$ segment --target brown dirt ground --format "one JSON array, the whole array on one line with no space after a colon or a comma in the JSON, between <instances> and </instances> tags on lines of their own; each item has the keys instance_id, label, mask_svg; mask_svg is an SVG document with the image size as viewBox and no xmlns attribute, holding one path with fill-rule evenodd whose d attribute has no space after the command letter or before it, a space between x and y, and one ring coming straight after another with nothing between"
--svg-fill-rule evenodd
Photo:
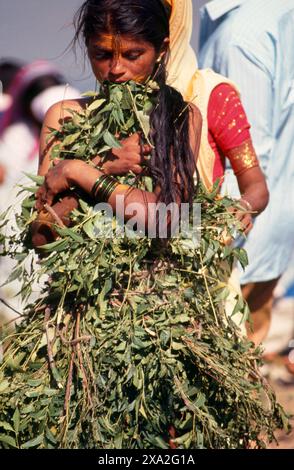
<instances>
[{"instance_id":1,"label":"brown dirt ground","mask_svg":"<svg viewBox=\"0 0 294 470\"><path fill-rule=\"evenodd\" d=\"M290 374L283 365L279 364L271 364L269 367L269 379L276 393L278 401L282 405L289 415L292 415L290 422L292 426L292 431L288 434L282 431L277 432L276 435L278 442L278 444L273 443L268 446L269 449L294 449L294 374Z\"/></svg>"}]
</instances>

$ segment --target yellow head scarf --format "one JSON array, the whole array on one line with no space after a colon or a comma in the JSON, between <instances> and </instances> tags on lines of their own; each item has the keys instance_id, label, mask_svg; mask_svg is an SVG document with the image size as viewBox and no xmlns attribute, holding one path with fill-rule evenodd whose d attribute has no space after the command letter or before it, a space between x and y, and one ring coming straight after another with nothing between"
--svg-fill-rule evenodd
<instances>
[{"instance_id":1,"label":"yellow head scarf","mask_svg":"<svg viewBox=\"0 0 294 470\"><path fill-rule=\"evenodd\" d=\"M179 91L185 96L187 92L191 78L197 69L197 61L195 53L191 47L190 42L192 31L192 4L191 0L165 0L172 8L170 22L170 58L167 66L168 76L168 83Z\"/></svg>"},{"instance_id":2,"label":"yellow head scarf","mask_svg":"<svg viewBox=\"0 0 294 470\"><path fill-rule=\"evenodd\" d=\"M181 93L186 101L190 101L197 105L202 115L202 129L200 150L197 163L198 170L203 183L207 188L211 188L213 181L213 172L215 160L215 155L208 141L208 133L207 112L210 95L214 88L221 83L229 83L236 88L235 85L226 78L216 73L209 69L202 70L198 70L196 55L190 44L192 32L192 21L193 13L191 0L164 0L171 5L172 9L170 20L170 58L167 65L167 82Z\"/></svg>"}]
</instances>

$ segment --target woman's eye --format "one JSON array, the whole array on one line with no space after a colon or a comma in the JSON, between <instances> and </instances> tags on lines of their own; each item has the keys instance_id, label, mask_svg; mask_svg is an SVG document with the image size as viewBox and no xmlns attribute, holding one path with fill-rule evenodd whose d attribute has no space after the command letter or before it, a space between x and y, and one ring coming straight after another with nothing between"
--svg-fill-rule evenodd
<instances>
[{"instance_id":1,"label":"woman's eye","mask_svg":"<svg viewBox=\"0 0 294 470\"><path fill-rule=\"evenodd\" d=\"M96 53L94 56L95 59L98 60L106 60L111 58L112 56L112 54L110 53L104 52L106 53Z\"/></svg>"},{"instance_id":2,"label":"woman's eye","mask_svg":"<svg viewBox=\"0 0 294 470\"><path fill-rule=\"evenodd\" d=\"M137 60L140 56L140 54L127 54L126 57L127 59L132 61Z\"/></svg>"}]
</instances>

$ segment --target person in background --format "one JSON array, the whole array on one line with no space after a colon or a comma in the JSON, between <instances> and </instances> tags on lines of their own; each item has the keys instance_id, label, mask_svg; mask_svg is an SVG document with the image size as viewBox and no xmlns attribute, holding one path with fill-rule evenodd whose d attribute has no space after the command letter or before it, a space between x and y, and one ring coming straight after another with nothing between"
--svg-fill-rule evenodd
<instances>
[{"instance_id":1,"label":"person in background","mask_svg":"<svg viewBox=\"0 0 294 470\"><path fill-rule=\"evenodd\" d=\"M9 93L9 87L14 77L21 67L22 65L21 63L15 60L11 59L2 59L0 62L0 122L3 115L5 111L11 104L11 96ZM0 185L4 181L5 173L5 167L0 164Z\"/></svg>"},{"instance_id":2,"label":"person in background","mask_svg":"<svg viewBox=\"0 0 294 470\"><path fill-rule=\"evenodd\" d=\"M269 330L274 290L282 273L286 270L291 253L294 247L294 193L293 189L294 163L293 131L294 127L294 105L293 90L294 68L292 53L289 44L293 44L293 20L294 0L277 1L273 0L213 0L203 7L201 21L199 58L201 67L209 67L235 81L241 93L243 103L251 125L253 141L262 169L265 173L270 193L270 203L261 216L257 218L244 246L249 256L249 265L241 276L242 291L247 300L252 314L253 328L248 327L248 335L257 344L263 341ZM232 196L237 194L236 180L229 170L224 187ZM286 28L283 21L289 21ZM292 22L287 17L292 17Z\"/></svg>"},{"instance_id":3,"label":"person in background","mask_svg":"<svg viewBox=\"0 0 294 470\"><path fill-rule=\"evenodd\" d=\"M294 352L293 354L294 340L294 250L288 254L288 266L286 270L282 275L274 292L274 303L272 313L272 321L268 336L264 344L265 348L265 360L286 366L286 370L280 367L279 376L282 380L293 383L294 367ZM286 130L293 135L294 131L294 98L293 93L294 71L294 60L293 56L289 54L286 60L281 61L281 71L280 75L284 78L281 82L280 95L281 102L284 103L285 114L284 119L281 124L281 133L284 132L284 125L287 120ZM279 23L279 27L278 42L282 51L286 51L289 44L294 44L294 8L290 11L283 15ZM292 141L289 137L287 140L289 146L286 150L293 158L293 145ZM293 209L293 192L290 191L290 204Z\"/></svg>"},{"instance_id":4,"label":"person in background","mask_svg":"<svg viewBox=\"0 0 294 470\"><path fill-rule=\"evenodd\" d=\"M0 59L0 83L1 81L0 88L0 119L3 114L7 108L11 105L11 97L9 92L9 88L15 76L19 70L23 65L22 63L16 60L7 58L8 59Z\"/></svg>"},{"instance_id":5,"label":"person in background","mask_svg":"<svg viewBox=\"0 0 294 470\"><path fill-rule=\"evenodd\" d=\"M19 68L10 84L5 90L10 98L0 122L0 165L3 169L3 177L0 186L0 214L10 206L12 211L16 213L20 211L20 202L17 196L19 191L18 184L24 184L28 179L23 172L36 174L38 168L39 138L43 120L46 112L50 106L61 100L69 98L77 98L81 95L77 90L67 85L65 79L57 68L48 61L36 61ZM17 294L20 284L17 280L8 287L0 287L0 295L2 299L1 312L7 317L12 316L9 307L5 306L3 301L20 311L22 302L17 298L12 298ZM0 286L6 281L12 269L12 262L9 257L1 258Z\"/></svg>"},{"instance_id":6,"label":"person in background","mask_svg":"<svg viewBox=\"0 0 294 470\"><path fill-rule=\"evenodd\" d=\"M54 65L45 61L37 61L21 67L13 79L7 92L10 96L10 104L5 111L0 122L0 164L4 166L6 175L3 183L0 187L0 211L4 210L13 199L17 190L13 187L23 178L23 172L33 173L37 172L39 145L39 136L43 119L48 108L56 102L66 98L79 98L78 91L66 85L64 77Z\"/></svg>"}]
</instances>

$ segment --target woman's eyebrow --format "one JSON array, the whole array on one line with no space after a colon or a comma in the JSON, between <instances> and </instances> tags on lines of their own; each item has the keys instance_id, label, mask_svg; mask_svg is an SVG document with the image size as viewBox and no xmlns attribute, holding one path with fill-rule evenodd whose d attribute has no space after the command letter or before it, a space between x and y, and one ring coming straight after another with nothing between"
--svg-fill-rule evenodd
<instances>
[{"instance_id":1,"label":"woman's eyebrow","mask_svg":"<svg viewBox=\"0 0 294 470\"><path fill-rule=\"evenodd\" d=\"M133 47L121 48L121 51L124 53L132 52L133 53L141 53L145 51L145 48L136 46ZM101 45L102 46L96 45L92 45L91 48L96 51L105 51L110 52L114 49L111 47L109 47Z\"/></svg>"},{"instance_id":2,"label":"woman's eyebrow","mask_svg":"<svg viewBox=\"0 0 294 470\"><path fill-rule=\"evenodd\" d=\"M123 49L122 47L122 52L124 53L129 52L136 53L140 53L145 51L145 49L141 47L142 48L138 47L134 46L136 47L131 48L127 48Z\"/></svg>"},{"instance_id":3,"label":"woman's eyebrow","mask_svg":"<svg viewBox=\"0 0 294 470\"><path fill-rule=\"evenodd\" d=\"M91 45L90 48L94 50L101 51L111 51L112 49L112 47L102 46L95 45Z\"/></svg>"}]
</instances>

